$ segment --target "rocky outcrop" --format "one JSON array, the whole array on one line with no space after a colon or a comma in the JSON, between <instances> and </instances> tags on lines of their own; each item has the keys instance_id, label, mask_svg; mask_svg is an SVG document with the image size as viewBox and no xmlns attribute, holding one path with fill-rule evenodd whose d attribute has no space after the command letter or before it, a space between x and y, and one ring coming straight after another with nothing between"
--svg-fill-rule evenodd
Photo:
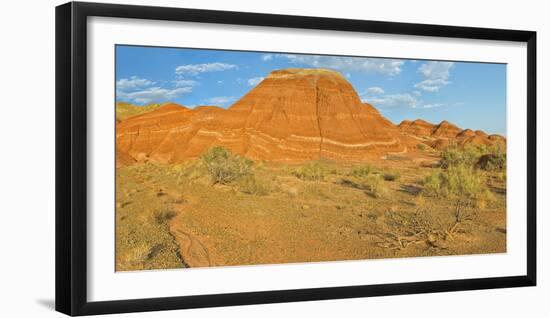
<instances>
[{"instance_id":1,"label":"rocky outcrop","mask_svg":"<svg viewBox=\"0 0 550 318\"><path fill-rule=\"evenodd\" d=\"M434 131L433 129L432 135L433 137L442 138L455 138L461 133L462 129L453 124L449 123L450 122L443 120L439 125L435 126Z\"/></svg>"},{"instance_id":2,"label":"rocky outcrop","mask_svg":"<svg viewBox=\"0 0 550 318\"><path fill-rule=\"evenodd\" d=\"M506 146L506 139L499 135L489 135L480 130L473 131L472 129L462 129L455 125L447 121L443 121L438 124L433 124L423 120L418 119L413 121L407 120L402 121L398 126L401 132L406 135L417 139L437 150L441 150L453 145L462 146L477 145L494 146L492 145Z\"/></svg>"},{"instance_id":3,"label":"rocky outcrop","mask_svg":"<svg viewBox=\"0 0 550 318\"><path fill-rule=\"evenodd\" d=\"M411 138L403 135L395 125L381 115L373 106L363 103L349 82L337 72L321 69L288 69L273 72L247 94L228 109L211 106L202 106L191 110L174 104L166 105L154 111L124 120L117 125L117 148L137 161L150 160L162 162L181 162L188 158L197 157L209 147L220 145L249 158L278 161L303 161L324 158L335 160L363 160L391 152L403 152L417 143Z\"/></svg>"},{"instance_id":4,"label":"rocky outcrop","mask_svg":"<svg viewBox=\"0 0 550 318\"><path fill-rule=\"evenodd\" d=\"M431 137L434 131L436 125L430 123L422 119L418 119L413 121L407 120L402 121L398 126L400 130L406 134L416 137Z\"/></svg>"}]
</instances>

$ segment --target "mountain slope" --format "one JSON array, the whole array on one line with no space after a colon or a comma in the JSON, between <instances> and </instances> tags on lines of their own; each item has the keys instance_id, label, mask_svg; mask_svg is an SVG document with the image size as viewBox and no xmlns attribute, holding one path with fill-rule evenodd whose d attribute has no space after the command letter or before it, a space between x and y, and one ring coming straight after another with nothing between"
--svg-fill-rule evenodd
<instances>
[{"instance_id":1,"label":"mountain slope","mask_svg":"<svg viewBox=\"0 0 550 318\"><path fill-rule=\"evenodd\" d=\"M363 104L352 86L337 72L320 69L288 69L273 72L257 86L228 109L209 106L198 107L192 110L176 105L164 106L150 112L124 120L117 125L117 148L138 161L151 160L162 162L180 162L191 157L196 157L213 145L221 145L250 158L279 161L303 161L324 158L339 160L361 160L391 152L405 152L408 144L414 147L414 141L410 138L402 136L398 128L383 116L371 105Z\"/></svg>"},{"instance_id":2,"label":"mountain slope","mask_svg":"<svg viewBox=\"0 0 550 318\"><path fill-rule=\"evenodd\" d=\"M130 117L134 116L155 110L164 105L162 104L152 104L144 106L137 106L129 103L121 102L116 102L116 118L117 122L119 122Z\"/></svg>"}]
</instances>

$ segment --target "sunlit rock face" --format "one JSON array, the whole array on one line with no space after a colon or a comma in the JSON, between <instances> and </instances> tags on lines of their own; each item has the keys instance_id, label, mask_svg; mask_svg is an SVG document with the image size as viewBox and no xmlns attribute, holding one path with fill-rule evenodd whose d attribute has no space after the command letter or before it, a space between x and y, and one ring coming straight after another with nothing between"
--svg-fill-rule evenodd
<instances>
[{"instance_id":1,"label":"sunlit rock face","mask_svg":"<svg viewBox=\"0 0 550 318\"><path fill-rule=\"evenodd\" d=\"M407 120L402 121L398 126L402 134L415 138L437 150L441 150L452 145L461 146L477 145L492 146L496 145L505 146L506 140L503 136L497 135L489 135L480 130L474 131L471 129L462 129L451 123L445 120L438 124L433 124L421 119L418 119L413 121Z\"/></svg>"}]
</instances>

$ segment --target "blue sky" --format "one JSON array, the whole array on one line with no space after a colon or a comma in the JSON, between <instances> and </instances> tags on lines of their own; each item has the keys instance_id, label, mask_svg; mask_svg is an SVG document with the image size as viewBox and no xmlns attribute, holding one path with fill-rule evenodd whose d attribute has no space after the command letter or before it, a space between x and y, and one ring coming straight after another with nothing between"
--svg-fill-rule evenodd
<instances>
[{"instance_id":1,"label":"blue sky","mask_svg":"<svg viewBox=\"0 0 550 318\"><path fill-rule=\"evenodd\" d=\"M125 46L117 45L116 50L116 82L117 100L140 105L173 101L191 108L201 105L215 105L227 108L244 95L273 70L293 67L314 68L319 67L332 69L340 72L349 80L363 101L373 104L386 117L397 124L403 120L421 118L434 123L447 120L463 128L481 129L489 133L506 134L506 65L502 64L354 57L215 50Z\"/></svg>"}]
</instances>

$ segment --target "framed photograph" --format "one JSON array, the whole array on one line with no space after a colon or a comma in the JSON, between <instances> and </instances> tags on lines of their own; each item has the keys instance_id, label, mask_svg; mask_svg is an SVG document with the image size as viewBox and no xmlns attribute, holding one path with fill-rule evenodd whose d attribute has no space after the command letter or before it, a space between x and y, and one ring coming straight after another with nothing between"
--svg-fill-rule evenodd
<instances>
[{"instance_id":1,"label":"framed photograph","mask_svg":"<svg viewBox=\"0 0 550 318\"><path fill-rule=\"evenodd\" d=\"M82 315L469 290L536 285L536 32L526 31L156 7L72 2L56 7L56 310L71 315Z\"/></svg>"}]
</instances>

